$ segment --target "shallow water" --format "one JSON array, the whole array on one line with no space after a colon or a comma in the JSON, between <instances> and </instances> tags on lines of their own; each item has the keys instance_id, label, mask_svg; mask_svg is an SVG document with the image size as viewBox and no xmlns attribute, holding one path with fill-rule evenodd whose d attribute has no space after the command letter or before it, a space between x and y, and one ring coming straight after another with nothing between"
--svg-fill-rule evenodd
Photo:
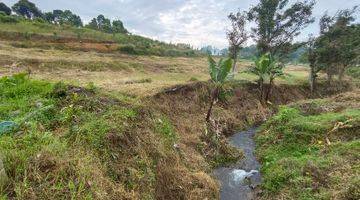
<instances>
[{"instance_id":1,"label":"shallow water","mask_svg":"<svg viewBox=\"0 0 360 200\"><path fill-rule=\"evenodd\" d=\"M255 195L255 189L261 182L260 165L255 156L255 147L254 136L256 132L256 128L251 128L251 129L236 134L228 139L231 144L238 148L243 150L245 158L233 165L229 167L221 167L215 170L214 173L215 177L221 182L220 200L249 200L254 199Z\"/></svg>"}]
</instances>

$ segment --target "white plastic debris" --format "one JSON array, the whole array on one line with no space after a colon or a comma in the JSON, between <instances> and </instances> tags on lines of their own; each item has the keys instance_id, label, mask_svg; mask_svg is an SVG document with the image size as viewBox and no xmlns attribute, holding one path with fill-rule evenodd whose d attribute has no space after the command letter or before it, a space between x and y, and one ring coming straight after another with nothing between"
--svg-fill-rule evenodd
<instances>
[{"instance_id":1,"label":"white plastic debris","mask_svg":"<svg viewBox=\"0 0 360 200\"><path fill-rule=\"evenodd\" d=\"M235 169L237 170L233 170L231 174L233 180L236 184L240 184L244 182L245 179L249 179L252 176L257 173L260 173L256 170L252 170L249 172L244 171L246 170Z\"/></svg>"}]
</instances>

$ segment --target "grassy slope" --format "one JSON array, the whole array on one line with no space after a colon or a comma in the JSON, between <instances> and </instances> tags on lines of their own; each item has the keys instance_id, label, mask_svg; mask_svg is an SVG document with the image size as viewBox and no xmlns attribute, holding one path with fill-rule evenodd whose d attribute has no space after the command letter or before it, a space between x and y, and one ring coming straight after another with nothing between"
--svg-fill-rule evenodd
<instances>
[{"instance_id":1,"label":"grassy slope","mask_svg":"<svg viewBox=\"0 0 360 200\"><path fill-rule=\"evenodd\" d=\"M256 139L257 143L257 153L263 165L262 170L264 181L262 187L264 191L263 198L266 199L360 199L360 160L359 156L360 150L360 114L359 93L354 92L340 95L336 97L328 99L316 100L295 104L290 107L283 107L276 116L272 117L262 128ZM328 145L326 138L330 140L330 145ZM339 125L338 129L333 129Z\"/></svg>"},{"instance_id":2,"label":"grassy slope","mask_svg":"<svg viewBox=\"0 0 360 200\"><path fill-rule=\"evenodd\" d=\"M29 80L23 76L1 78L0 84L1 100L0 120L11 120L21 124L19 128L0 137L0 148L10 183L1 194L5 197L17 197L21 199L48 198L87 198L162 199L213 199L217 197L218 187L216 183L207 173L211 173L212 167L234 159L226 156L233 153L217 135L204 130L204 116L208 103L208 85L203 83L191 84L169 93L163 93L141 100L122 95L112 97L99 92L93 86L86 89L43 81ZM243 128L252 123L261 121L271 113L257 101L256 87L252 84L232 83L227 86L230 93L227 103L221 102L215 107L214 114L217 126L216 130L225 133L230 133L239 128ZM282 86L274 89L275 102L282 103L305 97L307 92L296 86ZM287 95L282 91L287 91Z\"/></svg>"},{"instance_id":3,"label":"grassy slope","mask_svg":"<svg viewBox=\"0 0 360 200\"><path fill-rule=\"evenodd\" d=\"M177 154L171 146L176 139L176 133L165 117L148 111L126 97L114 98L98 95L91 89L85 89L27 79L24 75L0 78L0 119L15 121L20 125L14 130L0 136L0 149L10 184L4 188L0 188L2 198L15 197L19 199L68 199L72 198L81 199L109 199L113 198L122 199L154 199L156 194L156 173L160 173L155 166L163 160L171 157L174 163L178 160ZM182 167L185 174L187 167ZM190 172L182 176L187 177Z\"/></svg>"},{"instance_id":4,"label":"grassy slope","mask_svg":"<svg viewBox=\"0 0 360 200\"><path fill-rule=\"evenodd\" d=\"M35 47L64 49L83 50L93 50L103 52L121 52L129 54L168 56L195 56L200 53L191 49L162 42L136 35L116 34L110 34L86 28L77 28L69 26L60 26L44 23L30 21L22 20L17 23L0 23L0 38L6 40L19 41L12 44L26 48Z\"/></svg>"}]
</instances>

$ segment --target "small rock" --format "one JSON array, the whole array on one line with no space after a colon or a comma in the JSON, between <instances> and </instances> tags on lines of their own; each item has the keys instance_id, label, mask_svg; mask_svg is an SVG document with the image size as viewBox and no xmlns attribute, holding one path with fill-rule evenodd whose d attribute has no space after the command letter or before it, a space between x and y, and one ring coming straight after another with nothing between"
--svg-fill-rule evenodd
<instances>
[{"instance_id":1,"label":"small rock","mask_svg":"<svg viewBox=\"0 0 360 200\"><path fill-rule=\"evenodd\" d=\"M180 148L181 147L177 144L175 144L173 145L174 149L175 149L179 150Z\"/></svg>"},{"instance_id":2,"label":"small rock","mask_svg":"<svg viewBox=\"0 0 360 200\"><path fill-rule=\"evenodd\" d=\"M43 103L40 101L36 101L35 104L37 108L39 108L43 107Z\"/></svg>"}]
</instances>

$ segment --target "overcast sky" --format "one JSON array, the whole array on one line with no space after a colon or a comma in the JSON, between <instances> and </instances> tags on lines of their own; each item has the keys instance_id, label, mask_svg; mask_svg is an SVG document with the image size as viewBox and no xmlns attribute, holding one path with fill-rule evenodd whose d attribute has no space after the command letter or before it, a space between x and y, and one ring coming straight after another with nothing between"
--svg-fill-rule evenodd
<instances>
[{"instance_id":1,"label":"overcast sky","mask_svg":"<svg viewBox=\"0 0 360 200\"><path fill-rule=\"evenodd\" d=\"M228 25L228 21L226 17L230 12L235 12L239 9L246 10L259 1L257 0L32 0L42 11L50 11L54 9L68 9L81 16L84 22L88 22L95 16L102 14L111 19L121 19L129 31L133 33L168 42L177 43L188 43L196 47L200 47L208 44L221 48L226 47L227 44L225 32ZM317 4L314 11L314 16L318 19L327 9L330 13L334 13L339 9L349 8L360 4L360 0L317 0ZM305 39L309 33L318 33L318 22L310 26L299 36L298 40ZM0 0L11 7L17 0Z\"/></svg>"}]
</instances>

